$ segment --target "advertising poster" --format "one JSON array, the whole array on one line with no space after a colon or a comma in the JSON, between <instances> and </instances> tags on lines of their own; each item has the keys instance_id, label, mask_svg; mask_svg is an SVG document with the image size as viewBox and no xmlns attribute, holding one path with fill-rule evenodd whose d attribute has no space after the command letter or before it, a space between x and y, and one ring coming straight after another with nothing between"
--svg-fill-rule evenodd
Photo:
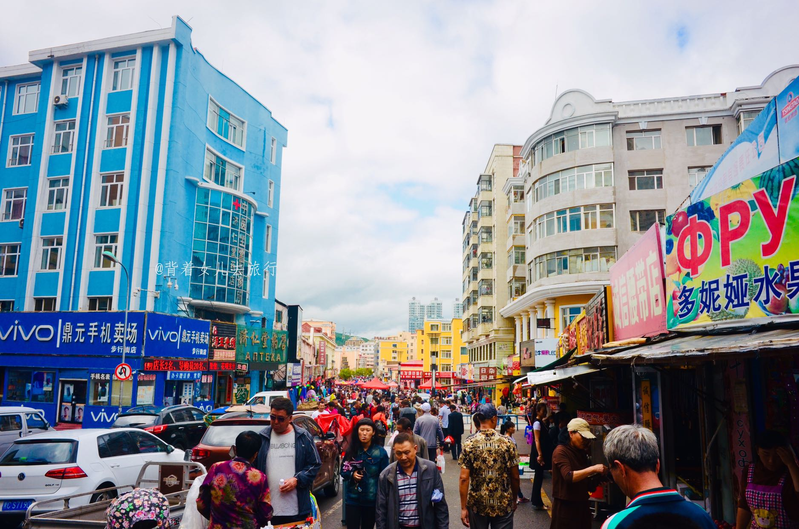
<instances>
[{"instance_id":1,"label":"advertising poster","mask_svg":"<svg viewBox=\"0 0 799 529\"><path fill-rule=\"evenodd\" d=\"M792 81L776 98L777 114L777 123L779 140L780 162L784 163L791 160L799 156L799 119L796 118L799 114L799 78Z\"/></svg>"},{"instance_id":2,"label":"advertising poster","mask_svg":"<svg viewBox=\"0 0 799 529\"><path fill-rule=\"evenodd\" d=\"M543 339L535 339L535 368L545 367L557 359L558 347L559 340L556 338L547 338Z\"/></svg>"},{"instance_id":3,"label":"advertising poster","mask_svg":"<svg viewBox=\"0 0 799 529\"><path fill-rule=\"evenodd\" d=\"M794 159L678 212L667 218L666 235L667 316L669 329L747 319L770 318L799 313L799 255L796 251L799 232L799 205L797 179L799 172L799 159Z\"/></svg>"}]
</instances>

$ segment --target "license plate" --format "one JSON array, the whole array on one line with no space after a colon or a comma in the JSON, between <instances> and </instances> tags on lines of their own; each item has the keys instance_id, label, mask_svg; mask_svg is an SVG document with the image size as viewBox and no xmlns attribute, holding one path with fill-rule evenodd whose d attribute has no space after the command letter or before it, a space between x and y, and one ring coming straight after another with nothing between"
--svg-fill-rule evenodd
<instances>
[{"instance_id":1,"label":"license plate","mask_svg":"<svg viewBox=\"0 0 799 529\"><path fill-rule=\"evenodd\" d=\"M7 500L2 502L2 506L0 508L3 512L12 511L26 511L33 502L32 500L28 500L12 501Z\"/></svg>"}]
</instances>

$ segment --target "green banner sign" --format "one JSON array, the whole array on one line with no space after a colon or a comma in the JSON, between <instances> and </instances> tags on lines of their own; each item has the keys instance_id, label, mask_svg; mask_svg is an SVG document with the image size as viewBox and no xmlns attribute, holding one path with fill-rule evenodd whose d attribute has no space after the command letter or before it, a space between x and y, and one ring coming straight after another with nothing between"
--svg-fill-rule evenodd
<instances>
[{"instance_id":1,"label":"green banner sign","mask_svg":"<svg viewBox=\"0 0 799 529\"><path fill-rule=\"evenodd\" d=\"M287 336L286 331L271 331L263 328L237 325L236 358L237 363L248 363L250 370L269 369L274 369L277 364L286 364Z\"/></svg>"}]
</instances>

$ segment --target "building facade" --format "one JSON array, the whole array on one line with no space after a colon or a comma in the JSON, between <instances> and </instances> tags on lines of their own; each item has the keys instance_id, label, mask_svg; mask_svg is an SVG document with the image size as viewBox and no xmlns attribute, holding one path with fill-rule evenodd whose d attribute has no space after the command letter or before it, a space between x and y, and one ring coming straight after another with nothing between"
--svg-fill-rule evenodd
<instances>
[{"instance_id":1,"label":"building facade","mask_svg":"<svg viewBox=\"0 0 799 529\"><path fill-rule=\"evenodd\" d=\"M453 318L462 318L463 314L463 305L461 301L456 298L453 304Z\"/></svg>"},{"instance_id":2,"label":"building facade","mask_svg":"<svg viewBox=\"0 0 799 529\"><path fill-rule=\"evenodd\" d=\"M426 319L439 320L443 318L442 302L438 298L434 298L427 306L426 304L425 315Z\"/></svg>"},{"instance_id":3,"label":"building facade","mask_svg":"<svg viewBox=\"0 0 799 529\"><path fill-rule=\"evenodd\" d=\"M623 102L598 100L583 90L569 90L556 97L548 122L529 137L520 153L522 161L516 174L504 184L505 202L509 208L506 218L514 227L505 240L511 258L507 264L508 303L501 307L500 315L515 322L516 350L533 350L535 338L556 337L581 311L586 302L608 283L608 269L655 223L664 223L666 215L676 210L729 145L766 105L799 71L797 67L785 67L770 74L761 84L724 93ZM533 367L533 357L521 361L523 367Z\"/></svg>"},{"instance_id":4,"label":"building facade","mask_svg":"<svg viewBox=\"0 0 799 529\"><path fill-rule=\"evenodd\" d=\"M507 180L511 179L518 171L522 147L511 145L494 145L483 174L478 178L476 193L470 202L470 208L465 215L462 226L463 268L463 341L468 351L469 361L475 369L501 367L505 359L513 354L514 331L513 320L502 315L499 310L507 304L508 294L506 289L508 258L506 244L508 233L519 227L508 221L508 207L506 197L502 191Z\"/></svg>"}]
</instances>

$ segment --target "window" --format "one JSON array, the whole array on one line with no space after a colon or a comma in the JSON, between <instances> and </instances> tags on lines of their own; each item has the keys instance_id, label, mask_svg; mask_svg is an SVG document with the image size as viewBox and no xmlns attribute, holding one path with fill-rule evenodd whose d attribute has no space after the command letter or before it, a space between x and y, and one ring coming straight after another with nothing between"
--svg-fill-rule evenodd
<instances>
[{"instance_id":1,"label":"window","mask_svg":"<svg viewBox=\"0 0 799 529\"><path fill-rule=\"evenodd\" d=\"M41 270L59 270L61 262L61 251L63 244L63 237L44 237L42 240L42 251Z\"/></svg>"},{"instance_id":2,"label":"window","mask_svg":"<svg viewBox=\"0 0 799 529\"><path fill-rule=\"evenodd\" d=\"M26 205L27 188L15 188L11 189L5 189L3 195L3 221L18 220L23 218Z\"/></svg>"},{"instance_id":3,"label":"window","mask_svg":"<svg viewBox=\"0 0 799 529\"><path fill-rule=\"evenodd\" d=\"M478 192L483 191L492 191L492 175L481 175L478 186Z\"/></svg>"},{"instance_id":4,"label":"window","mask_svg":"<svg viewBox=\"0 0 799 529\"><path fill-rule=\"evenodd\" d=\"M579 306L573 306L571 307L561 307L560 312L560 333L578 316L583 312L583 308Z\"/></svg>"},{"instance_id":5,"label":"window","mask_svg":"<svg viewBox=\"0 0 799 529\"><path fill-rule=\"evenodd\" d=\"M594 272L607 272L616 260L616 247L595 247L574 249L566 251L554 252L536 257L533 261L530 270L530 281L537 281L544 278L561 275Z\"/></svg>"},{"instance_id":6,"label":"window","mask_svg":"<svg viewBox=\"0 0 799 529\"><path fill-rule=\"evenodd\" d=\"M20 244L4 244L0 246L0 275L5 277L18 275L18 265L20 253ZM12 311L13 309L13 300L12 303Z\"/></svg>"},{"instance_id":7,"label":"window","mask_svg":"<svg viewBox=\"0 0 799 529\"><path fill-rule=\"evenodd\" d=\"M9 370L8 377L7 393L5 399L10 401L23 402L52 403L54 394L53 390L55 373L48 371L35 371Z\"/></svg>"},{"instance_id":8,"label":"window","mask_svg":"<svg viewBox=\"0 0 799 529\"><path fill-rule=\"evenodd\" d=\"M525 216L512 216L511 235L523 235L525 226Z\"/></svg>"},{"instance_id":9,"label":"window","mask_svg":"<svg viewBox=\"0 0 799 529\"><path fill-rule=\"evenodd\" d=\"M25 134L27 135L12 136L10 137L9 146L9 153L7 167L23 166L27 166L31 164L32 151L34 140L34 134Z\"/></svg>"},{"instance_id":10,"label":"window","mask_svg":"<svg viewBox=\"0 0 799 529\"><path fill-rule=\"evenodd\" d=\"M10 312L14 311L14 300L0 300L0 312Z\"/></svg>"},{"instance_id":11,"label":"window","mask_svg":"<svg viewBox=\"0 0 799 529\"><path fill-rule=\"evenodd\" d=\"M89 304L88 311L110 311L112 308L112 297L88 297Z\"/></svg>"},{"instance_id":12,"label":"window","mask_svg":"<svg viewBox=\"0 0 799 529\"><path fill-rule=\"evenodd\" d=\"M218 185L236 190L239 190L241 175L241 168L234 164L215 154L215 153L207 149L204 175L205 179Z\"/></svg>"},{"instance_id":13,"label":"window","mask_svg":"<svg viewBox=\"0 0 799 529\"><path fill-rule=\"evenodd\" d=\"M276 164L277 141L273 136L271 139L270 160L272 164Z\"/></svg>"},{"instance_id":14,"label":"window","mask_svg":"<svg viewBox=\"0 0 799 529\"><path fill-rule=\"evenodd\" d=\"M629 131L626 133L627 145L627 151L640 150L644 150L661 149L661 130L652 130L650 131Z\"/></svg>"},{"instance_id":15,"label":"window","mask_svg":"<svg viewBox=\"0 0 799 529\"><path fill-rule=\"evenodd\" d=\"M65 95L69 98L78 97L80 90L82 71L82 66L74 66L70 67L66 67L62 69L61 92L60 90L61 95Z\"/></svg>"},{"instance_id":16,"label":"window","mask_svg":"<svg viewBox=\"0 0 799 529\"><path fill-rule=\"evenodd\" d=\"M154 402L155 386L156 374L139 373L137 376L137 382L138 386L137 391L137 397L136 401L137 405L152 405Z\"/></svg>"},{"instance_id":17,"label":"window","mask_svg":"<svg viewBox=\"0 0 799 529\"><path fill-rule=\"evenodd\" d=\"M479 218L488 217L492 216L492 201L481 201L479 208Z\"/></svg>"},{"instance_id":18,"label":"window","mask_svg":"<svg viewBox=\"0 0 799 529\"><path fill-rule=\"evenodd\" d=\"M113 174L109 174L101 175L100 207L116 207L121 205L121 201L124 183L124 173L115 173Z\"/></svg>"},{"instance_id":19,"label":"window","mask_svg":"<svg viewBox=\"0 0 799 529\"><path fill-rule=\"evenodd\" d=\"M631 231L636 232L645 232L656 222L660 224L665 223L665 210L641 210L637 211L630 211L631 227Z\"/></svg>"},{"instance_id":20,"label":"window","mask_svg":"<svg viewBox=\"0 0 799 529\"><path fill-rule=\"evenodd\" d=\"M521 265L525 264L525 247L521 246L514 246L510 251L508 255L508 264L512 266L513 265Z\"/></svg>"},{"instance_id":21,"label":"window","mask_svg":"<svg viewBox=\"0 0 799 529\"><path fill-rule=\"evenodd\" d=\"M109 116L107 119L107 135L105 145L106 148L114 148L125 147L128 142L128 138L130 118L130 114L118 114L120 115Z\"/></svg>"},{"instance_id":22,"label":"window","mask_svg":"<svg viewBox=\"0 0 799 529\"><path fill-rule=\"evenodd\" d=\"M263 276L263 290L262 295L263 299L268 299L269 297L270 279L270 274L268 273L264 273Z\"/></svg>"},{"instance_id":23,"label":"window","mask_svg":"<svg viewBox=\"0 0 799 529\"><path fill-rule=\"evenodd\" d=\"M688 167L689 186L694 187L702 181L709 171L710 167Z\"/></svg>"},{"instance_id":24,"label":"window","mask_svg":"<svg viewBox=\"0 0 799 529\"><path fill-rule=\"evenodd\" d=\"M756 119L756 117L760 114L761 110L755 110L753 111L742 111L738 117L738 121L739 135Z\"/></svg>"},{"instance_id":25,"label":"window","mask_svg":"<svg viewBox=\"0 0 799 529\"><path fill-rule=\"evenodd\" d=\"M245 130L246 125L244 121L220 106L211 98L209 101L209 106L208 127L220 136L233 144L243 148L244 144Z\"/></svg>"},{"instance_id":26,"label":"window","mask_svg":"<svg viewBox=\"0 0 799 529\"><path fill-rule=\"evenodd\" d=\"M110 394L110 385L112 375L109 373L90 373L89 390L89 396L87 404L92 405L108 405L108 401Z\"/></svg>"},{"instance_id":27,"label":"window","mask_svg":"<svg viewBox=\"0 0 799 529\"><path fill-rule=\"evenodd\" d=\"M512 191L509 195L510 202L515 203L519 203L524 202L524 186L513 186Z\"/></svg>"},{"instance_id":28,"label":"window","mask_svg":"<svg viewBox=\"0 0 799 529\"><path fill-rule=\"evenodd\" d=\"M535 163L537 164L555 155L582 149L608 146L612 146L610 124L597 124L571 129L554 134L542 140L534 147L535 157Z\"/></svg>"},{"instance_id":29,"label":"window","mask_svg":"<svg viewBox=\"0 0 799 529\"><path fill-rule=\"evenodd\" d=\"M718 145L722 143L721 136L721 125L711 125L713 126L690 127L686 127L686 137L688 146L697 146Z\"/></svg>"},{"instance_id":30,"label":"window","mask_svg":"<svg viewBox=\"0 0 799 529\"><path fill-rule=\"evenodd\" d=\"M524 280L517 279L513 279L508 285L509 289L509 298L512 299L519 297L525 294L526 290L526 284Z\"/></svg>"},{"instance_id":31,"label":"window","mask_svg":"<svg viewBox=\"0 0 799 529\"><path fill-rule=\"evenodd\" d=\"M487 269L493 269L493 253L487 252L481 254L479 263L480 270Z\"/></svg>"},{"instance_id":32,"label":"window","mask_svg":"<svg viewBox=\"0 0 799 529\"><path fill-rule=\"evenodd\" d=\"M120 91L132 89L133 83L133 77L135 69L135 58L114 59L113 74L112 91Z\"/></svg>"},{"instance_id":33,"label":"window","mask_svg":"<svg viewBox=\"0 0 799 529\"><path fill-rule=\"evenodd\" d=\"M597 164L595 165L582 166L565 170L545 176L536 181L534 185L535 201L538 202L546 198L567 192L598 187L613 187L613 164Z\"/></svg>"},{"instance_id":34,"label":"window","mask_svg":"<svg viewBox=\"0 0 799 529\"><path fill-rule=\"evenodd\" d=\"M40 91L40 83L22 84L17 86L15 105L13 113L16 115L21 114L35 113L37 111Z\"/></svg>"},{"instance_id":35,"label":"window","mask_svg":"<svg viewBox=\"0 0 799 529\"><path fill-rule=\"evenodd\" d=\"M34 298L34 311L41 312L54 312L56 309L56 297L42 297L40 298Z\"/></svg>"},{"instance_id":36,"label":"window","mask_svg":"<svg viewBox=\"0 0 799 529\"><path fill-rule=\"evenodd\" d=\"M52 150L52 154L69 153L73 151L73 144L75 132L76 120L68 120L66 121L56 122L54 125L54 142Z\"/></svg>"},{"instance_id":37,"label":"window","mask_svg":"<svg viewBox=\"0 0 799 529\"><path fill-rule=\"evenodd\" d=\"M70 181L69 177L48 178L48 200L46 209L49 211L65 210L67 204Z\"/></svg>"},{"instance_id":38,"label":"window","mask_svg":"<svg viewBox=\"0 0 799 529\"><path fill-rule=\"evenodd\" d=\"M271 208L274 204L274 181L270 180L269 179L268 186L268 191L267 206Z\"/></svg>"},{"instance_id":39,"label":"window","mask_svg":"<svg viewBox=\"0 0 799 529\"><path fill-rule=\"evenodd\" d=\"M21 432L22 428L22 419L21 415L15 415L4 415L0 416L0 432L20 431ZM20 432L20 437L22 435Z\"/></svg>"},{"instance_id":40,"label":"window","mask_svg":"<svg viewBox=\"0 0 799 529\"><path fill-rule=\"evenodd\" d=\"M113 268L116 264L109 259L103 256L103 252L109 252L116 256L118 249L118 234L104 234L102 235L96 235L95 249L94 268Z\"/></svg>"},{"instance_id":41,"label":"window","mask_svg":"<svg viewBox=\"0 0 799 529\"><path fill-rule=\"evenodd\" d=\"M549 213L538 217L534 222L534 229L537 240L554 235L591 229L614 228L615 209L613 204L598 204L571 208Z\"/></svg>"},{"instance_id":42,"label":"window","mask_svg":"<svg viewBox=\"0 0 799 529\"><path fill-rule=\"evenodd\" d=\"M491 227L484 227L480 229L479 234L481 243L488 243L493 242L493 232Z\"/></svg>"},{"instance_id":43,"label":"window","mask_svg":"<svg viewBox=\"0 0 799 529\"><path fill-rule=\"evenodd\" d=\"M653 170L633 171L628 171L629 187L630 190L645 190L662 189L663 185L662 176L662 169L651 169Z\"/></svg>"}]
</instances>

